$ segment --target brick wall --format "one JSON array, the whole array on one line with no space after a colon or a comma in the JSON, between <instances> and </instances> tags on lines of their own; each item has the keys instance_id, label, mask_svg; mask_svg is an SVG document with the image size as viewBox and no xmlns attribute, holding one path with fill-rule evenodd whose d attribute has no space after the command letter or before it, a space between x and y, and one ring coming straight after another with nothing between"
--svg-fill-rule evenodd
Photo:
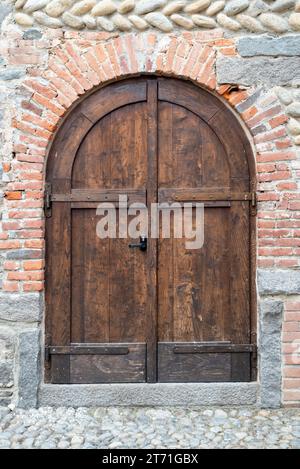
<instances>
[{"instance_id":1,"label":"brick wall","mask_svg":"<svg viewBox=\"0 0 300 469\"><path fill-rule=\"evenodd\" d=\"M300 399L300 303L299 299L287 301L285 305L285 313L283 331L283 354L284 374L283 372L284 380L283 384L284 394L284 402L289 403L299 403Z\"/></svg>"},{"instance_id":2,"label":"brick wall","mask_svg":"<svg viewBox=\"0 0 300 469\"><path fill-rule=\"evenodd\" d=\"M257 169L258 214L257 219L258 233L257 252L258 266L266 284L271 277L267 288L257 287L262 298L275 298L284 304L284 321L282 330L283 372L283 403L290 404L300 403L300 362L295 341L300 341L300 167L300 68L299 36L295 32L287 36L259 37L259 46L257 51L257 35L243 29L234 37L228 38L224 28L216 27L206 30L187 31L183 28L166 33L157 28L144 32L97 31L79 31L61 26L57 29L44 27L35 17L35 23L23 27L16 25L12 14L5 17L2 27L0 50L1 141L0 156L2 163L2 185L0 243L0 265L2 280L2 291L0 295L0 318L4 323L0 330L10 350L3 362L7 364L7 379L0 392L4 402L18 391L17 364L18 343L13 338L19 331L40 328L41 314L35 310L40 305L44 286L44 234L43 193L47 152L55 131L70 107L85 94L101 84L137 73L154 73L186 78L216 93L239 115L255 150ZM289 9L282 15L287 24L292 13ZM25 294L27 301L24 312L19 312ZM279 289L277 283L280 278L285 286ZM4 2L7 8L12 2Z\"/></svg>"}]
</instances>

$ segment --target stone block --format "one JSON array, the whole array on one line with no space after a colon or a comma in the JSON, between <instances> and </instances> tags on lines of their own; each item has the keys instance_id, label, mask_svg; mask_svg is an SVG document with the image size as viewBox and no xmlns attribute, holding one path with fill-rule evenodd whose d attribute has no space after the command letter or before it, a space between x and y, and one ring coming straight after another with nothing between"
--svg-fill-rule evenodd
<instances>
[{"instance_id":1,"label":"stone block","mask_svg":"<svg viewBox=\"0 0 300 469\"><path fill-rule=\"evenodd\" d=\"M24 293L22 294L16 293L0 292L0 320L4 321L15 322L37 322L41 320L42 304L41 295L38 293Z\"/></svg>"},{"instance_id":2,"label":"stone block","mask_svg":"<svg viewBox=\"0 0 300 469\"><path fill-rule=\"evenodd\" d=\"M261 394L260 393L261 406L265 408L276 408L281 406L282 368L281 343L281 339L283 315L283 303L280 301L265 299L260 304L260 341L259 354L260 372Z\"/></svg>"},{"instance_id":3,"label":"stone block","mask_svg":"<svg viewBox=\"0 0 300 469\"><path fill-rule=\"evenodd\" d=\"M2 4L2 2L1 1L0 8L0 27L3 21L12 10L12 6L8 4Z\"/></svg>"},{"instance_id":4,"label":"stone block","mask_svg":"<svg viewBox=\"0 0 300 469\"><path fill-rule=\"evenodd\" d=\"M272 270L258 269L258 291L261 296L274 295L295 295L300 294L300 271L286 270Z\"/></svg>"},{"instance_id":5,"label":"stone block","mask_svg":"<svg viewBox=\"0 0 300 469\"><path fill-rule=\"evenodd\" d=\"M18 343L18 362L19 366L18 383L18 398L17 403L18 407L24 408L37 407L37 402L38 390L41 372L40 365L40 331L37 329L29 329L31 330L26 330L20 333Z\"/></svg>"},{"instance_id":6,"label":"stone block","mask_svg":"<svg viewBox=\"0 0 300 469\"><path fill-rule=\"evenodd\" d=\"M260 85L271 86L278 85L282 86L287 85L295 85L300 84L300 57L286 57L274 58L260 57L252 58L226 57L220 56L217 60L216 68L217 72L217 77L219 84L238 84L247 86Z\"/></svg>"},{"instance_id":7,"label":"stone block","mask_svg":"<svg viewBox=\"0 0 300 469\"><path fill-rule=\"evenodd\" d=\"M266 35L261 37L244 37L238 40L237 45L237 49L239 53L242 57L269 56L300 56L300 39L299 35L293 35L281 37L274 37Z\"/></svg>"}]
</instances>

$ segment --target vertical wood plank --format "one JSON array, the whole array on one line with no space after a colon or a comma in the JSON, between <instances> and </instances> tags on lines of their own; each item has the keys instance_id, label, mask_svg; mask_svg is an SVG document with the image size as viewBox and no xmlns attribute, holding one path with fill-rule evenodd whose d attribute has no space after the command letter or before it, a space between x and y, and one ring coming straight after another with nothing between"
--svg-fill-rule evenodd
<instances>
[{"instance_id":1,"label":"vertical wood plank","mask_svg":"<svg viewBox=\"0 0 300 469\"><path fill-rule=\"evenodd\" d=\"M71 268L70 244L71 230L71 215L70 204L66 203L54 203L52 209L52 217L47 220L47 229L46 274L46 297L47 313L46 317L47 341L46 345L50 344L61 345L70 345L70 329L71 307L70 290ZM61 361L61 365L62 369L59 374L59 381L69 383L69 356L64 356ZM56 380L55 364L53 364L53 380Z\"/></svg>"},{"instance_id":2,"label":"vertical wood plank","mask_svg":"<svg viewBox=\"0 0 300 469\"><path fill-rule=\"evenodd\" d=\"M157 243L157 239L149 237L147 256L148 284L148 298L147 345L147 382L156 382L157 378ZM148 168L147 191L147 203L149 215L149 226L151 231L151 204L157 202L157 181L158 177L157 146L158 131L157 118L158 111L157 102L157 80L148 80L148 133L147 137L148 147Z\"/></svg>"}]
</instances>

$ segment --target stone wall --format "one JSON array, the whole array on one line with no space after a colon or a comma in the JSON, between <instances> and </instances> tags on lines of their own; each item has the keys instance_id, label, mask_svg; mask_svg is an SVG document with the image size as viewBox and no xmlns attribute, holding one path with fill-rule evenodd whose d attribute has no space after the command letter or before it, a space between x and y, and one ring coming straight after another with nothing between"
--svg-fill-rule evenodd
<instances>
[{"instance_id":1,"label":"stone wall","mask_svg":"<svg viewBox=\"0 0 300 469\"><path fill-rule=\"evenodd\" d=\"M51 28L63 28L67 27L79 30L87 29L109 31L129 31L133 30L142 31L152 28L169 33L175 29L192 30L197 28L212 29L220 27L232 32L238 32L243 30L255 33L260 33L267 31L278 33L285 33L289 30L300 31L300 3L293 0L278 0L274 2L259 0L198 0L194 1L182 0L169 1L165 0L28 0L16 0L15 5L16 11L14 16L17 23L23 26L41 25Z\"/></svg>"},{"instance_id":2,"label":"stone wall","mask_svg":"<svg viewBox=\"0 0 300 469\"><path fill-rule=\"evenodd\" d=\"M77 99L100 84L137 73L156 73L189 79L219 95L239 115L255 149L257 165L258 229L257 255L258 259L259 328L259 377L261 384L260 403L264 406L277 406L282 403L295 405L300 402L300 359L298 351L300 338L300 38L297 20L300 10L299 2L287 0L265 1L153 1L85 1L3 0L0 5L0 149L1 171L0 275L1 279L0 306L0 404L14 402L25 407L37 404L37 389L42 377L42 340L44 272L44 239L43 188L45 160L51 140L64 115ZM161 24L149 20L149 14L168 22L169 30L162 29ZM227 395L231 392L227 385L226 391L220 389L218 396ZM51 390L47 389L45 402L50 403ZM140 10L141 6L148 5L149 11ZM101 9L104 3L111 11ZM73 25L66 22L72 17Z\"/></svg>"}]
</instances>

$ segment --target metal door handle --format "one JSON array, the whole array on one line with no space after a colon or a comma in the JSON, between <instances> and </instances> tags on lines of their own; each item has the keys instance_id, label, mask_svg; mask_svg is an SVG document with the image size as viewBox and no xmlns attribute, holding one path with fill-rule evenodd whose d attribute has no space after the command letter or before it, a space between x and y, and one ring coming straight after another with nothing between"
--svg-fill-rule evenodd
<instances>
[{"instance_id":1,"label":"metal door handle","mask_svg":"<svg viewBox=\"0 0 300 469\"><path fill-rule=\"evenodd\" d=\"M133 244L129 244L129 248L138 248L142 251L146 251L147 249L147 237L145 236L140 236L140 243Z\"/></svg>"}]
</instances>

